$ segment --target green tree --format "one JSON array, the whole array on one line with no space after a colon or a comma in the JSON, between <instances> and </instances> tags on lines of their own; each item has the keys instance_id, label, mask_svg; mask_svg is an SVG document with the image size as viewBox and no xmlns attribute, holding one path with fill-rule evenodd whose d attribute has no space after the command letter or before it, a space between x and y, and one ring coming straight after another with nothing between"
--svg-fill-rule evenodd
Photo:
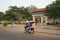
<instances>
[{"instance_id":1,"label":"green tree","mask_svg":"<svg viewBox=\"0 0 60 40\"><path fill-rule=\"evenodd\" d=\"M32 5L30 6L29 7L29 11L35 10L38 9L36 6Z\"/></svg>"},{"instance_id":2,"label":"green tree","mask_svg":"<svg viewBox=\"0 0 60 40\"><path fill-rule=\"evenodd\" d=\"M21 24L21 20L26 19L27 20L28 19L30 15L29 8L27 7L22 7L24 6L19 7L15 6L10 6L8 10L6 12L5 16L5 20L15 20L20 21Z\"/></svg>"},{"instance_id":3,"label":"green tree","mask_svg":"<svg viewBox=\"0 0 60 40\"><path fill-rule=\"evenodd\" d=\"M53 3L46 6L46 11L47 13L45 14L49 17L54 19L54 22L55 24L55 20L58 18L60 18L60 1L57 0L53 2Z\"/></svg>"},{"instance_id":4,"label":"green tree","mask_svg":"<svg viewBox=\"0 0 60 40\"><path fill-rule=\"evenodd\" d=\"M3 19L4 13L2 12L0 12L0 21L4 20Z\"/></svg>"},{"instance_id":5,"label":"green tree","mask_svg":"<svg viewBox=\"0 0 60 40\"><path fill-rule=\"evenodd\" d=\"M6 10L5 19L5 20L12 21L16 20L15 16L12 12L8 10L7 12Z\"/></svg>"},{"instance_id":6,"label":"green tree","mask_svg":"<svg viewBox=\"0 0 60 40\"><path fill-rule=\"evenodd\" d=\"M9 20L21 20L20 17L21 17L20 8L16 6L12 6L8 7L11 8L6 11L6 17L7 15L6 19Z\"/></svg>"},{"instance_id":7,"label":"green tree","mask_svg":"<svg viewBox=\"0 0 60 40\"><path fill-rule=\"evenodd\" d=\"M29 5L31 6L25 8L29 11L26 12L29 13L27 12L31 13L32 9L33 10L39 9L35 6L33 5ZM32 14L28 14L27 15L28 19L31 20L32 18ZM29 15L30 15L30 16L29 17Z\"/></svg>"},{"instance_id":8,"label":"green tree","mask_svg":"<svg viewBox=\"0 0 60 40\"><path fill-rule=\"evenodd\" d=\"M10 6L8 10L6 12L5 17L6 15L6 20L16 20L20 21L24 19L25 21L25 19L27 20L33 15L30 14L31 10L33 10L37 8L34 6L29 7L25 7L21 6L21 7L14 6Z\"/></svg>"}]
</instances>

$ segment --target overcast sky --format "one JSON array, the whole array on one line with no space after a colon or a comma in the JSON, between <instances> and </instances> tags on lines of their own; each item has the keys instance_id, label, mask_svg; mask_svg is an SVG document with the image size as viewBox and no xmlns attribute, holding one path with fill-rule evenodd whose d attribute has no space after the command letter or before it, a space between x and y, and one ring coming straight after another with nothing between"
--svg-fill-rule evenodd
<instances>
[{"instance_id":1,"label":"overcast sky","mask_svg":"<svg viewBox=\"0 0 60 40\"><path fill-rule=\"evenodd\" d=\"M33 5L37 7L38 8L45 8L46 6L47 5L53 2L54 1L56 0L0 0L0 11L4 12L4 11L8 9L9 6L26 6L24 7L28 6Z\"/></svg>"}]
</instances>

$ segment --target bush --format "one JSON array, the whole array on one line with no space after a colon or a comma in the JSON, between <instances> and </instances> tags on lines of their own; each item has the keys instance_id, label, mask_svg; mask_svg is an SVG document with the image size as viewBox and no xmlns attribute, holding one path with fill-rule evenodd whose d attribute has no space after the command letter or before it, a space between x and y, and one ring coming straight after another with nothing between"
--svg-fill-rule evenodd
<instances>
[{"instance_id":1,"label":"bush","mask_svg":"<svg viewBox=\"0 0 60 40\"><path fill-rule=\"evenodd\" d=\"M4 26L7 26L8 24L8 22L3 23Z\"/></svg>"}]
</instances>

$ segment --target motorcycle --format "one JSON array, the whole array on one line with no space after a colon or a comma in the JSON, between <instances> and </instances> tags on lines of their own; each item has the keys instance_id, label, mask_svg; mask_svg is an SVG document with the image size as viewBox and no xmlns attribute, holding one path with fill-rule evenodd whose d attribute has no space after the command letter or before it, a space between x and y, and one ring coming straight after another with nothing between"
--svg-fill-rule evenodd
<instances>
[{"instance_id":1,"label":"motorcycle","mask_svg":"<svg viewBox=\"0 0 60 40\"><path fill-rule=\"evenodd\" d=\"M26 29L25 27L25 32L30 33L34 33L34 28L31 28L27 27Z\"/></svg>"}]
</instances>

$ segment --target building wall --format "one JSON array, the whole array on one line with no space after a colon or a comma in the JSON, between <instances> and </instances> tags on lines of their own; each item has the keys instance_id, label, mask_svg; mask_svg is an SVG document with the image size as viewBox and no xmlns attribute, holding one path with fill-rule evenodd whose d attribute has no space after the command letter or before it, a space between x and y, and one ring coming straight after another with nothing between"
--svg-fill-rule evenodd
<instances>
[{"instance_id":1,"label":"building wall","mask_svg":"<svg viewBox=\"0 0 60 40\"><path fill-rule=\"evenodd\" d=\"M45 16L46 13L44 12L34 12L36 13L31 13L33 17L34 16ZM48 18L48 17L47 15L48 20L47 18L47 23L53 23L54 22L53 18ZM55 21L60 23L59 19L55 19L57 20Z\"/></svg>"},{"instance_id":2,"label":"building wall","mask_svg":"<svg viewBox=\"0 0 60 40\"><path fill-rule=\"evenodd\" d=\"M35 12L37 13L31 13L33 17L34 16L44 16L45 12L37 12L39 13Z\"/></svg>"}]
</instances>

